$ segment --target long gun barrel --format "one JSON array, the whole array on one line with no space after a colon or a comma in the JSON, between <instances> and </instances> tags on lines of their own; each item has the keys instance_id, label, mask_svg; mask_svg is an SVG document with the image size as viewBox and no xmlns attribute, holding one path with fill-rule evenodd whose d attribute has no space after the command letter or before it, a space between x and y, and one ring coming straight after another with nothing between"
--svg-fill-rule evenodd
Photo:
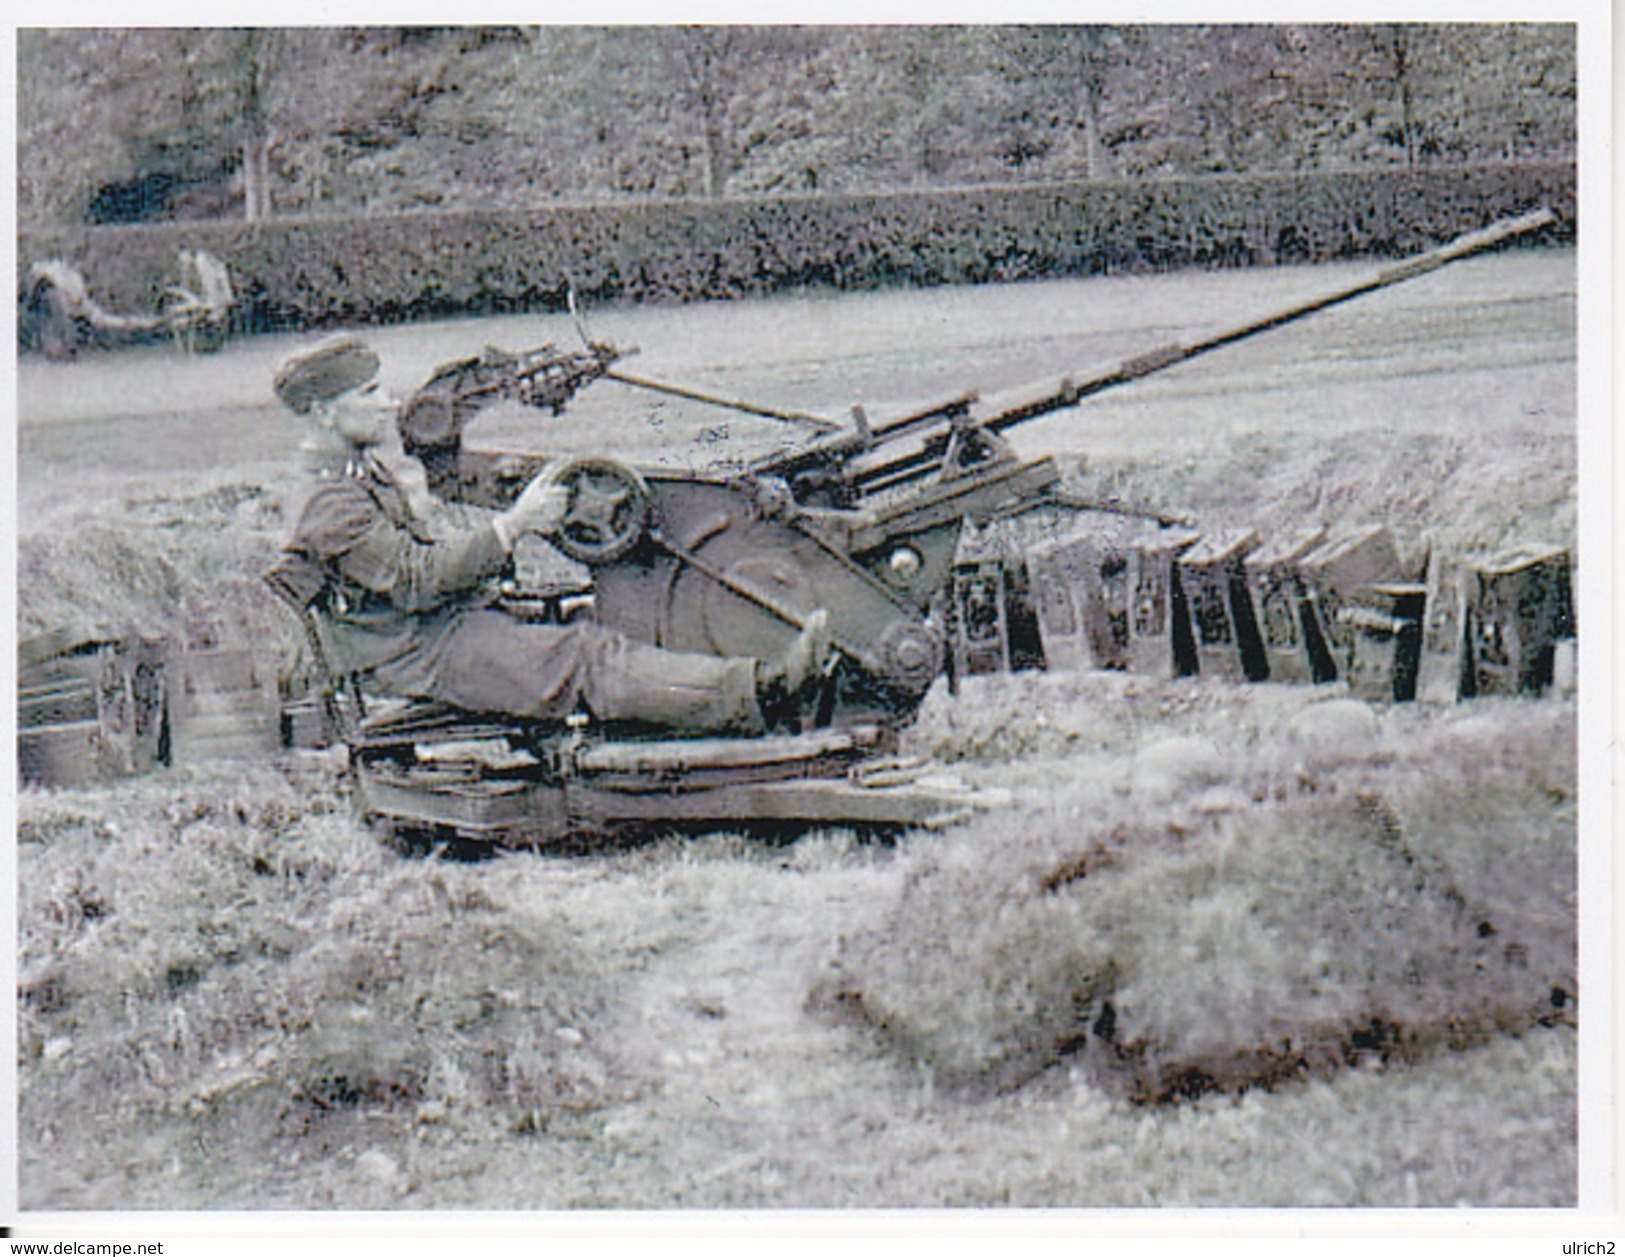
<instances>
[{"instance_id":1,"label":"long gun barrel","mask_svg":"<svg viewBox=\"0 0 1625 1257\"><path fill-rule=\"evenodd\" d=\"M1077 378L1069 376L1010 395L983 400L970 393L861 430L832 436L758 464L758 471L795 475L832 461L842 466L841 478L858 496L918 480L940 470L956 441L963 447L965 433L973 429L981 439L1078 403L1084 399L1354 299L1406 281L1555 222L1556 215L1543 208L1464 235L1436 249L1384 269L1373 276L1187 344L1175 342Z\"/></svg>"},{"instance_id":2,"label":"long gun barrel","mask_svg":"<svg viewBox=\"0 0 1625 1257\"><path fill-rule=\"evenodd\" d=\"M1087 397L1163 370L1178 363L1283 326L1332 307L1437 270L1450 263L1553 223L1556 216L1548 209L1541 209L1464 235L1436 249L1384 269L1373 276L1271 314L1254 319L1187 345L1173 342L1075 382L1065 379L1026 400L1006 403L984 418L972 413L970 418L996 433L1073 404Z\"/></svg>"}]
</instances>

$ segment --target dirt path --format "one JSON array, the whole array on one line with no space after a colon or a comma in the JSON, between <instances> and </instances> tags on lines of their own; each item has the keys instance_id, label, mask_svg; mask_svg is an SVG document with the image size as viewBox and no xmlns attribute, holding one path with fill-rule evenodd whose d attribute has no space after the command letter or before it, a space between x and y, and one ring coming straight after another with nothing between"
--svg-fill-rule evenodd
<instances>
[{"instance_id":1,"label":"dirt path","mask_svg":"<svg viewBox=\"0 0 1625 1257\"><path fill-rule=\"evenodd\" d=\"M672 308L609 308L593 314L592 335L636 352L625 364L632 372L843 419L848 406L858 402L877 412L973 391L986 395L1109 364L1176 338L1190 339L1371 274L1374 264L1341 265L1060 280L848 295L792 295ZM1544 342L1520 341L1518 357L1569 361L1573 323L1527 307L1574 301L1574 251L1551 249L1478 258L1204 359L1201 368L1180 368L1115 396L1133 398L1146 389L1222 391L1238 372L1256 385L1297 380L1306 372L1344 370L1351 352L1372 357L1370 378L1391 376L1394 348L1409 347L1403 370L1408 377L1487 364L1486 351L1505 366L1505 341L1528 324L1546 328ZM166 346L84 356L71 364L26 357L18 369L19 421L22 427L275 409L269 386L276 363L309 336L281 334L233 340L216 354L185 357ZM364 329L384 358L383 383L404 396L441 363L494 344L513 351L545 343L574 348L580 340L568 316L541 314L456 320ZM682 404L605 384L582 395L581 406L682 413ZM784 432L772 423L734 416L740 431ZM1033 431L1074 426L1057 418Z\"/></svg>"},{"instance_id":2,"label":"dirt path","mask_svg":"<svg viewBox=\"0 0 1625 1257\"><path fill-rule=\"evenodd\" d=\"M732 861L729 865L681 862L633 892L649 899L632 910L661 910L691 925L651 954L612 1030L619 1054L635 1073L662 1080L655 1094L612 1121L605 1134L626 1139L641 1155L659 1164L691 1166L679 1203L687 1205L750 1205L782 1201L787 1190L803 1205L839 1204L870 1193L874 1180L873 1150L856 1146L874 1134L875 1119L899 1084L894 1070L860 1033L819 1020L807 1010L808 993L833 960L843 929L874 914L894 897L907 857L813 839L808 849L786 850L783 860Z\"/></svg>"}]
</instances>

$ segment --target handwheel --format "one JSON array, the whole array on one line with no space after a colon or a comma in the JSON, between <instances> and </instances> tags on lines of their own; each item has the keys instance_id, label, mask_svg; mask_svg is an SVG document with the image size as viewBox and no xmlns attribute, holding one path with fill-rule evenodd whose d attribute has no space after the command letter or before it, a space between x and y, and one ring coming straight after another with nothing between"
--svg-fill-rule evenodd
<instances>
[{"instance_id":1,"label":"handwheel","mask_svg":"<svg viewBox=\"0 0 1625 1257\"><path fill-rule=\"evenodd\" d=\"M396 423L404 450L409 456L418 457L419 451L457 445L460 441L461 430L455 397L449 393L425 387L408 399L399 412Z\"/></svg>"},{"instance_id":2,"label":"handwheel","mask_svg":"<svg viewBox=\"0 0 1625 1257\"><path fill-rule=\"evenodd\" d=\"M600 566L613 562L630 551L642 537L648 521L651 497L646 483L634 469L618 461L602 458L572 459L549 477L567 488L570 498L558 533L550 540L564 555L589 566Z\"/></svg>"}]
</instances>

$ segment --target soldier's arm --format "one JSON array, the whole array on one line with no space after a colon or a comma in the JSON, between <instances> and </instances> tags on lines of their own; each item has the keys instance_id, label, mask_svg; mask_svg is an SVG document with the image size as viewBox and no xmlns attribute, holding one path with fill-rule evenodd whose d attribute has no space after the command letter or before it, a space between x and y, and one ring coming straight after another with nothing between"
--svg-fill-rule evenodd
<instances>
[{"instance_id":1,"label":"soldier's arm","mask_svg":"<svg viewBox=\"0 0 1625 1257\"><path fill-rule=\"evenodd\" d=\"M430 542L420 541L407 529L390 520L360 485L336 482L313 497L300 530L310 548L329 561L346 581L372 593L387 596L399 610L409 613L426 612L471 592L504 571L509 551L491 524L483 523L451 532Z\"/></svg>"}]
</instances>

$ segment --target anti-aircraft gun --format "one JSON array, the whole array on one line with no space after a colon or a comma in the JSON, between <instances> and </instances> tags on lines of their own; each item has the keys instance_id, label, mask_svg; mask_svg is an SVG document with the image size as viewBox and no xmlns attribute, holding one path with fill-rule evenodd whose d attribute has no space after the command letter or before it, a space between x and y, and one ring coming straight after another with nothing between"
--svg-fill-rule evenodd
<instances>
[{"instance_id":1,"label":"anti-aircraft gun","mask_svg":"<svg viewBox=\"0 0 1625 1257\"><path fill-rule=\"evenodd\" d=\"M820 425L815 439L758 460L741 472L694 472L630 467L609 459L583 460L561 470L573 493L559 548L592 569L598 617L636 639L674 648L729 654L772 654L815 606L829 608L843 661L824 714L827 719L907 715L949 663L946 589L963 523L986 524L1046 505L1077 509L1091 506L1068 493L1053 459L1023 459L1004 435L1019 425L1223 347L1423 274L1553 222L1545 210L1510 219L1318 297L1185 344L1169 344L1109 367L997 397L961 394L874 425L857 409L847 428L799 414L749 406L753 412ZM431 467L437 491L449 499L500 508L548 461L537 456L465 449L461 430L482 399L502 392L485 374L505 361L495 352L474 364L442 369L404 409L400 423L405 447ZM546 377L552 389L530 404L558 409L575 388L600 377L743 409L745 404L636 377L614 369L619 352L595 343L582 355L548 350ZM533 353L514 356L516 389L535 391ZM476 381L450 409L439 398L446 379Z\"/></svg>"},{"instance_id":2,"label":"anti-aircraft gun","mask_svg":"<svg viewBox=\"0 0 1625 1257\"><path fill-rule=\"evenodd\" d=\"M777 655L816 607L828 609L837 656L814 714L802 726L744 746L673 742L586 746L576 730L569 754L529 745L529 762L493 795L489 770L438 787L421 776L422 725L375 726L369 794L374 810L404 822L503 840L525 829L545 837L631 820L814 820L909 824L948 808L941 799L911 797L894 805L850 788L853 773L893 746L891 734L915 713L934 680L959 668L978 615L1004 616L1009 606L998 599L979 608L957 595L952 576L965 531L1048 507L1076 511L1092 508L1069 491L1052 458L1023 459L1005 435L1017 426L1201 355L1414 277L1553 222L1545 210L1494 225L1334 291L1186 344L1169 344L1116 365L995 398L965 393L874 424L857 408L849 425L745 403L627 374L616 364L630 352L592 341L579 353L546 346L517 355L494 351L440 368L401 411L404 448L425 464L433 492L450 502L500 509L538 472L548 468L569 490L569 507L555 546L591 571L590 587L528 594L532 615L558 618L569 601L632 639L678 650L765 657ZM813 436L734 471L638 468L608 457L563 462L528 453L478 450L464 443L465 430L483 405L499 397L559 413L578 389L601 378L802 424ZM1166 628L1172 613L1164 600L1157 612Z\"/></svg>"}]
</instances>

